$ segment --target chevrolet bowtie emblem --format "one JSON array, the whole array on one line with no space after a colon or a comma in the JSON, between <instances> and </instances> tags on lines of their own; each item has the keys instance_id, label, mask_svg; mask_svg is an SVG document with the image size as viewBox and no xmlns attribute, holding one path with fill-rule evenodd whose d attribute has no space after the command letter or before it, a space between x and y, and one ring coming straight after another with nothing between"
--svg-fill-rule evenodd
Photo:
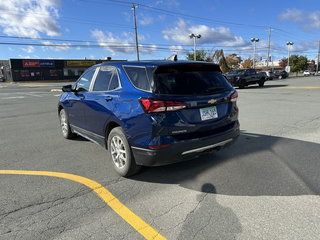
<instances>
[{"instance_id":1,"label":"chevrolet bowtie emblem","mask_svg":"<svg viewBox=\"0 0 320 240\"><path fill-rule=\"evenodd\" d=\"M213 104L217 102L215 99L212 99L208 101L208 103Z\"/></svg>"}]
</instances>

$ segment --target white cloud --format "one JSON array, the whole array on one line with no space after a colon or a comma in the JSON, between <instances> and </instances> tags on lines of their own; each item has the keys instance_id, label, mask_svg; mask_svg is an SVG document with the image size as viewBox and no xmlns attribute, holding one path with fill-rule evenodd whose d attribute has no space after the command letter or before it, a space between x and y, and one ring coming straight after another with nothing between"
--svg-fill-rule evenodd
<instances>
[{"instance_id":1,"label":"white cloud","mask_svg":"<svg viewBox=\"0 0 320 240\"><path fill-rule=\"evenodd\" d=\"M4 1L1 1L0 10L0 27L2 27L4 33L10 36L33 37L39 37L39 33L43 33L49 36L56 36L60 34L60 27L56 20L59 16L58 12L59 0L36 0L38 1L30 0L8 0Z\"/></svg>"},{"instance_id":2,"label":"white cloud","mask_svg":"<svg viewBox=\"0 0 320 240\"><path fill-rule=\"evenodd\" d=\"M242 37L236 36L232 34L229 28L221 27L217 27L213 28L206 25L191 25L185 22L184 20L180 19L173 28L167 29L162 31L164 39L182 44L192 44L193 40L189 38L189 33L200 34L201 38L196 40L200 44L213 44L227 47L244 46L248 44Z\"/></svg>"},{"instance_id":3,"label":"white cloud","mask_svg":"<svg viewBox=\"0 0 320 240\"><path fill-rule=\"evenodd\" d=\"M113 32L108 32L104 33L103 31L97 29L90 32L92 33L92 37L95 38L100 46L104 47L104 49L110 52L113 56L117 53L121 53L132 54L136 52L136 48L134 42L134 38L133 34L129 32L125 32L120 35L122 36L114 36ZM139 52L146 54L150 54L158 48L156 45L148 45L148 46L141 44L139 44ZM144 35L139 35L139 41L144 41L145 39Z\"/></svg>"},{"instance_id":4,"label":"white cloud","mask_svg":"<svg viewBox=\"0 0 320 240\"><path fill-rule=\"evenodd\" d=\"M155 5L161 7L163 7L176 8L180 6L180 2L179 2L176 0L159 0L155 2Z\"/></svg>"},{"instance_id":5,"label":"white cloud","mask_svg":"<svg viewBox=\"0 0 320 240\"><path fill-rule=\"evenodd\" d=\"M185 53L185 51L182 46L178 45L173 45L169 47L169 50L173 53L178 54Z\"/></svg>"},{"instance_id":6,"label":"white cloud","mask_svg":"<svg viewBox=\"0 0 320 240\"><path fill-rule=\"evenodd\" d=\"M33 53L35 49L33 46L29 46L25 48L22 48L23 51L27 53Z\"/></svg>"},{"instance_id":7,"label":"white cloud","mask_svg":"<svg viewBox=\"0 0 320 240\"><path fill-rule=\"evenodd\" d=\"M98 58L94 55L90 55L85 58L87 59L96 59Z\"/></svg>"},{"instance_id":8,"label":"white cloud","mask_svg":"<svg viewBox=\"0 0 320 240\"><path fill-rule=\"evenodd\" d=\"M149 25L153 23L153 17L147 16L143 14L139 15L139 16L138 20L139 24L146 26L144 25Z\"/></svg>"},{"instance_id":9,"label":"white cloud","mask_svg":"<svg viewBox=\"0 0 320 240\"><path fill-rule=\"evenodd\" d=\"M318 48L318 42L316 41L304 41L302 42L298 42L293 44L295 45L290 46L290 50L292 54L300 54L306 51L310 50L314 50ZM287 47L286 48L287 50Z\"/></svg>"},{"instance_id":10,"label":"white cloud","mask_svg":"<svg viewBox=\"0 0 320 240\"><path fill-rule=\"evenodd\" d=\"M57 44L49 41L45 41L41 43L43 43L43 44L47 46L48 47L43 47L44 50L51 49L58 52L59 51L64 51L69 50L71 44L69 43L61 43ZM54 46L57 45L59 46Z\"/></svg>"},{"instance_id":11,"label":"white cloud","mask_svg":"<svg viewBox=\"0 0 320 240\"><path fill-rule=\"evenodd\" d=\"M30 56L18 55L19 58L26 59L30 59L31 57Z\"/></svg>"},{"instance_id":12,"label":"white cloud","mask_svg":"<svg viewBox=\"0 0 320 240\"><path fill-rule=\"evenodd\" d=\"M279 16L280 20L285 21L299 23L302 28L306 30L319 29L320 27L320 11L309 12L293 8L291 9L287 9Z\"/></svg>"}]
</instances>

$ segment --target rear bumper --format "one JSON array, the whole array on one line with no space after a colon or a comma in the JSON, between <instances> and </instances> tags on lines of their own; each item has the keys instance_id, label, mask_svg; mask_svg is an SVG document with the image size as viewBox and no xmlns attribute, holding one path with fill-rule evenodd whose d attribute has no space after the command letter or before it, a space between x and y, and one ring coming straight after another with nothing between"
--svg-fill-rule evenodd
<instances>
[{"instance_id":1,"label":"rear bumper","mask_svg":"<svg viewBox=\"0 0 320 240\"><path fill-rule=\"evenodd\" d=\"M157 166L166 165L178 162L183 161L189 160L198 156L204 153L209 152L215 150L219 150L228 146L234 143L240 133L238 122L235 127L226 132L220 134L198 139L194 139L173 144L169 147L163 149L159 149L155 150L133 147L132 146L132 151L136 161L137 165L150 166Z\"/></svg>"}]
</instances>

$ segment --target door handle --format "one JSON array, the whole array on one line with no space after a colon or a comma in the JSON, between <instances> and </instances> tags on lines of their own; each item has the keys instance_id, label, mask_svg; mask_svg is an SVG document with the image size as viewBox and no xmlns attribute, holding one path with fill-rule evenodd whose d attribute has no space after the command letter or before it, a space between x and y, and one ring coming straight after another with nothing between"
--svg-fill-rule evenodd
<instances>
[{"instance_id":1,"label":"door handle","mask_svg":"<svg viewBox=\"0 0 320 240\"><path fill-rule=\"evenodd\" d=\"M79 97L80 100L84 100L85 98L86 97L83 96Z\"/></svg>"},{"instance_id":2,"label":"door handle","mask_svg":"<svg viewBox=\"0 0 320 240\"><path fill-rule=\"evenodd\" d=\"M105 96L105 101L110 102L108 101L112 101L112 97L108 96L106 98Z\"/></svg>"}]
</instances>

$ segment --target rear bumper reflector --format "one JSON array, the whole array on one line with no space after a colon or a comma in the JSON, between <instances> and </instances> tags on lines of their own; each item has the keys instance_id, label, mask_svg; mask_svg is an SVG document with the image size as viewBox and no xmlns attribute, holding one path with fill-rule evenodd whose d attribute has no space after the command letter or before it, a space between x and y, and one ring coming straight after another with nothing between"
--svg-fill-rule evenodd
<instances>
[{"instance_id":1,"label":"rear bumper reflector","mask_svg":"<svg viewBox=\"0 0 320 240\"><path fill-rule=\"evenodd\" d=\"M184 155L197 152L201 152L209 149L221 146L223 146L228 143L232 141L233 141L233 139L230 139L223 141L215 144L199 148L194 149L187 151L183 152L182 155Z\"/></svg>"}]
</instances>

